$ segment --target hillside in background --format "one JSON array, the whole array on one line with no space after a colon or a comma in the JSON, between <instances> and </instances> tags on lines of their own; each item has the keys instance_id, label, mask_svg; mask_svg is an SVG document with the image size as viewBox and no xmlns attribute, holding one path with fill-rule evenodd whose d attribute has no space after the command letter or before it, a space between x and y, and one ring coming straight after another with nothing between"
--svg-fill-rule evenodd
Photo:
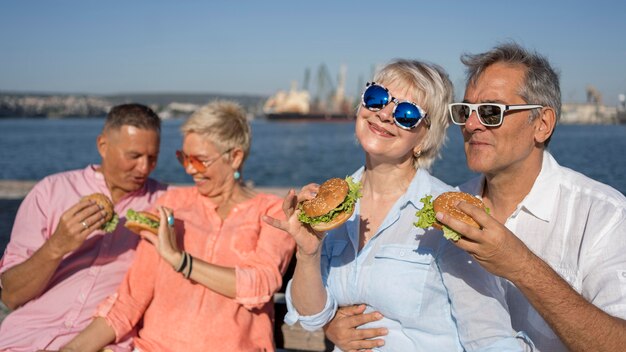
<instances>
[{"instance_id":1,"label":"hillside in background","mask_svg":"<svg viewBox=\"0 0 626 352\"><path fill-rule=\"evenodd\" d=\"M0 92L0 117L100 117L105 116L111 107L119 104L134 102L150 106L154 110L163 118L187 116L198 107L216 99L227 99L239 102L252 117L260 115L267 96L217 94L213 93L137 93L106 95L60 94L46 93Z\"/></svg>"}]
</instances>

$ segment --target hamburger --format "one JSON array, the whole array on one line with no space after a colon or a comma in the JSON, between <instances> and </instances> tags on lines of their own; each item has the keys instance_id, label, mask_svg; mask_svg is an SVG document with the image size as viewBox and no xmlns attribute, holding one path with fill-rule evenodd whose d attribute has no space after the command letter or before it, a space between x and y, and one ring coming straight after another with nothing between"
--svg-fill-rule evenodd
<instances>
[{"instance_id":1,"label":"hamburger","mask_svg":"<svg viewBox=\"0 0 626 352\"><path fill-rule=\"evenodd\" d=\"M148 212L142 211L136 211L132 209L129 209L126 214L126 221L124 226L134 233L139 234L141 230L146 230L151 232L156 235L158 235L158 230L160 223L160 217L154 214Z\"/></svg>"},{"instance_id":2,"label":"hamburger","mask_svg":"<svg viewBox=\"0 0 626 352\"><path fill-rule=\"evenodd\" d=\"M339 226L349 219L353 212L357 199L361 197L360 191L361 187L361 183L355 183L350 176L344 179L336 178L332 178L321 184L315 198L301 202L299 206L300 211L299 216L299 221L308 225L314 230L319 232L328 231Z\"/></svg>"},{"instance_id":3,"label":"hamburger","mask_svg":"<svg viewBox=\"0 0 626 352\"><path fill-rule=\"evenodd\" d=\"M440 223L436 218L435 214L438 212L446 213L456 219L476 228L480 228L479 224L467 214L456 208L454 205L457 201L464 201L472 205L483 209L489 214L489 210L480 199L464 192L447 192L440 194L433 202L431 194L419 200L425 205L415 213L419 220L413 224L420 228L427 228L434 227L443 230L444 237L449 240L458 241L462 236L458 233L450 228Z\"/></svg>"},{"instance_id":4,"label":"hamburger","mask_svg":"<svg viewBox=\"0 0 626 352\"><path fill-rule=\"evenodd\" d=\"M94 193L83 197L82 199L87 199L97 204L100 208L106 212L105 217L105 222L100 229L108 233L114 231L117 226L119 219L118 215L114 212L114 206L110 198L102 193Z\"/></svg>"}]
</instances>

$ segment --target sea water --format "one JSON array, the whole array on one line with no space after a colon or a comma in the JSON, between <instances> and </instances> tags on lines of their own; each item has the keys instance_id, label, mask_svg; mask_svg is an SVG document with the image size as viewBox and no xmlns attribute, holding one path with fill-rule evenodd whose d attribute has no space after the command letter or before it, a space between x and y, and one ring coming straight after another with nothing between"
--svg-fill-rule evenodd
<instances>
[{"instance_id":1,"label":"sea water","mask_svg":"<svg viewBox=\"0 0 626 352\"><path fill-rule=\"evenodd\" d=\"M243 171L245 180L259 187L299 187L311 182L319 183L330 177L346 177L364 163L364 155L354 137L354 122L271 122L258 119L252 121L252 146ZM100 159L96 147L96 138L104 123L103 119L87 118L48 119L0 119L0 180L38 180L52 173L85 167L88 163L97 163ZM559 163L610 185L626 194L626 125L565 125L557 127L549 148ZM164 182L180 184L192 183L191 177L187 175L175 158L175 151L181 148L182 138L179 131L182 120L165 120L163 124L161 150L158 165L152 176ZM466 168L461 132L457 126L450 126L447 135L447 142L442 152L442 158L435 162L432 172L435 176L452 185L457 185L475 175ZM5 246L19 201L0 200L0 251Z\"/></svg>"}]
</instances>

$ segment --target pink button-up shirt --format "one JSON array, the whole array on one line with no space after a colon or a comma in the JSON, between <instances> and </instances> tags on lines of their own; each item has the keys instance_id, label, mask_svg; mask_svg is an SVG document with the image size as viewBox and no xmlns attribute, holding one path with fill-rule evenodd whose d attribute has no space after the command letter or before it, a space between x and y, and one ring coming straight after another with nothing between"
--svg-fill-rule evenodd
<instances>
[{"instance_id":1,"label":"pink button-up shirt","mask_svg":"<svg viewBox=\"0 0 626 352\"><path fill-rule=\"evenodd\" d=\"M139 238L124 228L122 218L115 232L109 234L99 231L92 233L79 249L65 257L54 274L44 294L28 302L8 315L0 327L0 351L33 351L39 349L57 349L66 343L89 324L98 305L118 287L133 259ZM83 169L56 174L45 178L34 187L25 198L17 213L10 240L0 263L0 273L26 260L55 232L60 216L83 196L96 192L100 192L110 196L102 174L95 171L97 165L91 165ZM149 179L143 188L126 196L114 206L121 219L129 208L143 210L151 208L156 200L165 190L166 186Z\"/></svg>"},{"instance_id":2,"label":"pink button-up shirt","mask_svg":"<svg viewBox=\"0 0 626 352\"><path fill-rule=\"evenodd\" d=\"M176 220L176 229L182 248L194 257L209 263L236 269L236 298L228 298L176 273L170 264L163 260L152 245L145 240L139 244L136 259L114 298L102 305L101 314L114 329L118 337L126 335L143 316L143 325L134 341L137 348L142 351L274 351L273 332L273 294L282 286L282 277L295 250L295 242L289 234L267 225L261 218L263 214L284 219L281 199L273 195L259 194L249 200L235 206L224 221L216 212L216 205L207 198L199 194L196 187L171 189L157 203L173 209Z\"/></svg>"}]
</instances>

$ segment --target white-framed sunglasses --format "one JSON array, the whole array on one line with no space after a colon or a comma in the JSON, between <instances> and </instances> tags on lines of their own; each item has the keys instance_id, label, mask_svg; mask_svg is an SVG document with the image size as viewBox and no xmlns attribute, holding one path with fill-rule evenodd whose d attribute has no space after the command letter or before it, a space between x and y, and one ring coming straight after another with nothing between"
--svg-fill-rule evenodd
<instances>
[{"instance_id":1,"label":"white-framed sunglasses","mask_svg":"<svg viewBox=\"0 0 626 352\"><path fill-rule=\"evenodd\" d=\"M457 125L464 125L473 111L476 111L478 119L482 125L489 127L496 127L502 124L505 112L516 110L527 110L539 108L543 108L543 105L531 104L519 104L509 105L493 103L481 103L477 104L463 103L453 103L449 105L449 111L452 122Z\"/></svg>"}]
</instances>

